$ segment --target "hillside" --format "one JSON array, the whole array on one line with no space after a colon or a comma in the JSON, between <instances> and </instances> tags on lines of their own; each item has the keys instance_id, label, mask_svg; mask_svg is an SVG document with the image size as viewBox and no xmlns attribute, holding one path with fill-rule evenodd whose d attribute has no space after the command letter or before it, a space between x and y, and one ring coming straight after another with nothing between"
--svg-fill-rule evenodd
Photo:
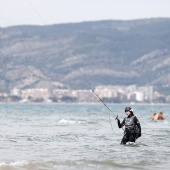
<instances>
[{"instance_id":1,"label":"hillside","mask_svg":"<svg viewBox=\"0 0 170 170\"><path fill-rule=\"evenodd\" d=\"M128 85L132 84L143 85L154 85L156 89L163 91L167 93L170 87L170 19L166 18L159 18L155 19L149 19L126 21L104 21L88 22L43 26L20 26L0 28L0 83L1 91L8 91L15 86L22 89L31 88L64 88L66 87L74 89L91 89L98 85Z\"/></svg>"}]
</instances>

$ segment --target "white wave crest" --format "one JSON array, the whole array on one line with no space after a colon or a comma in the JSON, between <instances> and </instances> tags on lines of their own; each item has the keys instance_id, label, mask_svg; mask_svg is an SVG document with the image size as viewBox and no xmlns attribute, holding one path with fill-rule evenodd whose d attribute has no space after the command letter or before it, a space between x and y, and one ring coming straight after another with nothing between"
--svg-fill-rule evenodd
<instances>
[{"instance_id":1,"label":"white wave crest","mask_svg":"<svg viewBox=\"0 0 170 170\"><path fill-rule=\"evenodd\" d=\"M82 122L80 121L70 120L63 119L59 120L58 124L59 123L60 124L80 124Z\"/></svg>"},{"instance_id":2,"label":"white wave crest","mask_svg":"<svg viewBox=\"0 0 170 170\"><path fill-rule=\"evenodd\" d=\"M9 166L12 167L18 167L27 165L30 163L27 161L15 161L17 162L12 162L6 163L4 162L0 163L0 167L5 167Z\"/></svg>"}]
</instances>

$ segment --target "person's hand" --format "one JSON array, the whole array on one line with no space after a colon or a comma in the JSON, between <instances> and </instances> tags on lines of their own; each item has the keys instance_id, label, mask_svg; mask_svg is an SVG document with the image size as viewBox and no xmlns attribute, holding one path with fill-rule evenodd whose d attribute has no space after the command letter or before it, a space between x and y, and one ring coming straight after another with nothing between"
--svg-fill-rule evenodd
<instances>
[{"instance_id":1,"label":"person's hand","mask_svg":"<svg viewBox=\"0 0 170 170\"><path fill-rule=\"evenodd\" d=\"M115 120L119 120L118 115L117 115L115 119Z\"/></svg>"}]
</instances>

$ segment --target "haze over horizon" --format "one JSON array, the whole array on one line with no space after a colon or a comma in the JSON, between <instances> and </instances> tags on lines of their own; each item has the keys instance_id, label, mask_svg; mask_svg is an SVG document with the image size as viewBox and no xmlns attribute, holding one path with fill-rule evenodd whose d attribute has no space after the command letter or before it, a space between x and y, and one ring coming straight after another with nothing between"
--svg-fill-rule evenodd
<instances>
[{"instance_id":1,"label":"haze over horizon","mask_svg":"<svg viewBox=\"0 0 170 170\"><path fill-rule=\"evenodd\" d=\"M45 1L39 0L34 1L32 0L15 0L15 3L8 0L1 0L0 13L0 27L4 27L16 25L46 25L68 23L72 23L88 21L109 20L132 20L136 19L157 18L170 18L170 9L169 11L170 4L170 0L127 0L92 0L94 1L89 0L83 1L85 0L71 0L71 4L69 0L43 0Z\"/></svg>"}]
</instances>

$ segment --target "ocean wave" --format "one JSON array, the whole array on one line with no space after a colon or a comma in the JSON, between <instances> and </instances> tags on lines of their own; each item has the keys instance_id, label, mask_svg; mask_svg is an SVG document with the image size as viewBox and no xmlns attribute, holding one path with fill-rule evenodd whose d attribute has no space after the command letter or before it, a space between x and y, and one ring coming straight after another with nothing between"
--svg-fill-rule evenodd
<instances>
[{"instance_id":1,"label":"ocean wave","mask_svg":"<svg viewBox=\"0 0 170 170\"><path fill-rule=\"evenodd\" d=\"M30 164L32 162L26 161L18 161L14 162L7 162L9 163L5 162L0 163L0 170L7 170L10 169L8 170L14 169L18 167L19 168L20 167L24 167Z\"/></svg>"},{"instance_id":2,"label":"ocean wave","mask_svg":"<svg viewBox=\"0 0 170 170\"><path fill-rule=\"evenodd\" d=\"M18 161L8 162L4 162L0 163L0 170L40 170L38 169L48 170L47 165L48 167L48 163L42 162L43 163L39 162L31 161L26 161L22 160L24 161Z\"/></svg>"},{"instance_id":3,"label":"ocean wave","mask_svg":"<svg viewBox=\"0 0 170 170\"><path fill-rule=\"evenodd\" d=\"M130 164L120 162L113 159L99 160L90 160L85 159L81 160L60 160L42 161L43 162L35 161L20 161L5 163L0 163L0 170L38 170L42 169L43 170L54 170L58 169L63 170L97 170L95 169L102 170L124 170L122 169L131 170L144 170L148 169L144 160L139 162L138 164L133 163L135 164L129 165ZM170 168L165 166L164 169L164 170L168 170ZM155 169L150 167L149 169L151 170Z\"/></svg>"},{"instance_id":4,"label":"ocean wave","mask_svg":"<svg viewBox=\"0 0 170 170\"><path fill-rule=\"evenodd\" d=\"M97 169L101 170L106 169L104 170L118 169L122 169L126 168L128 170L128 169L132 169L134 168L118 164L111 160L98 161L96 160L66 160L64 161L57 160L53 161L42 162L28 161L20 161L5 163L0 163L0 170L37 170L41 169L46 170L54 170L58 169L63 170L92 170ZM138 169L137 166L136 168Z\"/></svg>"},{"instance_id":5,"label":"ocean wave","mask_svg":"<svg viewBox=\"0 0 170 170\"><path fill-rule=\"evenodd\" d=\"M66 119L62 119L57 122L60 124L81 124L82 122L81 121L69 120Z\"/></svg>"}]
</instances>

